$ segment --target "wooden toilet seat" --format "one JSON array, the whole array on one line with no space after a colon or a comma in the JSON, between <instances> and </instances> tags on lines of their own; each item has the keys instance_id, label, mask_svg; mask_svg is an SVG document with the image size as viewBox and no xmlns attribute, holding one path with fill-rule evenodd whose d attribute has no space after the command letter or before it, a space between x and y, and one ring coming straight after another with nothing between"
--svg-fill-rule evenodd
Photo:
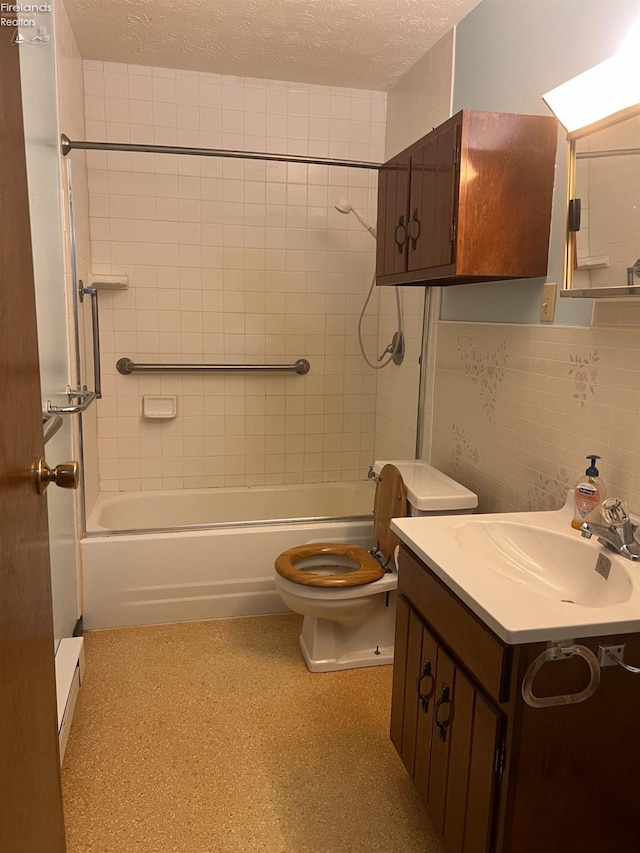
<instances>
[{"instance_id":1,"label":"wooden toilet seat","mask_svg":"<svg viewBox=\"0 0 640 853\"><path fill-rule=\"evenodd\" d=\"M379 562L365 549L355 545L343 543L311 543L286 550L276 559L275 567L278 574L290 581L302 585L324 588L338 587L342 588L358 586L374 582L382 578L385 572ZM392 565L395 548L399 539L390 529L391 517L405 517L407 510L406 490L399 470L394 465L385 465L381 472L376 487L374 506L374 527L379 553ZM357 562L357 569L337 573L321 574L315 573L320 567L316 565L312 571L297 567L296 563L305 558L323 556L322 555L347 557ZM329 564L326 568L336 568Z\"/></svg>"},{"instance_id":2,"label":"wooden toilet seat","mask_svg":"<svg viewBox=\"0 0 640 853\"><path fill-rule=\"evenodd\" d=\"M384 574L383 568L369 552L358 546L342 543L311 543L311 544L294 547L280 554L275 563L276 570L282 577L299 584L318 587L346 587L362 585L379 580ZM296 563L305 558L323 556L325 555L346 557L355 561L358 565L356 569L342 573L320 574L297 567ZM326 567L315 566L316 571L320 568L336 568L330 564Z\"/></svg>"}]
</instances>

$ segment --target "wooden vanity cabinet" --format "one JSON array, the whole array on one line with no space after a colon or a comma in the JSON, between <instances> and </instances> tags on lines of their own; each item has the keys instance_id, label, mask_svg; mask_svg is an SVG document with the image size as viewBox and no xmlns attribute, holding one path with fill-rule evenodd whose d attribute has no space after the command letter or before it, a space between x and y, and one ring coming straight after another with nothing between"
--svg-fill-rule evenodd
<instances>
[{"instance_id":1,"label":"wooden vanity cabinet","mask_svg":"<svg viewBox=\"0 0 640 853\"><path fill-rule=\"evenodd\" d=\"M490 705L429 631L403 596L397 601L398 656L394 671L394 702L392 706L391 737L430 815L432 822L442 835L450 853L488 850L487 843L493 823L493 809L500 768L497 762L502 715Z\"/></svg>"},{"instance_id":2,"label":"wooden vanity cabinet","mask_svg":"<svg viewBox=\"0 0 640 853\"><path fill-rule=\"evenodd\" d=\"M378 233L376 271L378 284L456 284L546 275L557 142L557 121L552 117L463 110L383 165L379 172L378 197Z\"/></svg>"},{"instance_id":3,"label":"wooden vanity cabinet","mask_svg":"<svg viewBox=\"0 0 640 853\"><path fill-rule=\"evenodd\" d=\"M511 647L500 640L405 546L401 546L397 609L390 736L449 853L602 853L609 850L640 851L640 826L637 820L637 787L635 777L640 761L640 678L613 666L602 670L600 687L586 703L534 709L521 699L521 682L531 662L547 647L543 642ZM536 695L548 696L581 691L586 683L586 666L577 657L543 666L535 681ZM575 640L596 652L599 644L626 643L625 658L640 664L640 637L634 634Z\"/></svg>"}]
</instances>

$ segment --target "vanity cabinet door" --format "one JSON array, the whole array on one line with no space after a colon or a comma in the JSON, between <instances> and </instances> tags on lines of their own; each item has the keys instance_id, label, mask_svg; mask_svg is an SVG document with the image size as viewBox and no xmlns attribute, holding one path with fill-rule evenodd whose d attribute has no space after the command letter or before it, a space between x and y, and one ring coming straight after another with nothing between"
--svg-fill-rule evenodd
<instances>
[{"instance_id":1,"label":"vanity cabinet door","mask_svg":"<svg viewBox=\"0 0 640 853\"><path fill-rule=\"evenodd\" d=\"M402 757L402 748L404 720L408 638L410 611L404 596L398 596L396 603L396 616L394 646L394 651L390 729L390 738L398 754Z\"/></svg>"},{"instance_id":2,"label":"vanity cabinet door","mask_svg":"<svg viewBox=\"0 0 640 853\"><path fill-rule=\"evenodd\" d=\"M397 601L395 646L391 720L391 738L409 774L414 780L423 801L427 802L435 669L437 654L437 645L435 640L409 605L404 597L400 596Z\"/></svg>"},{"instance_id":3,"label":"vanity cabinet door","mask_svg":"<svg viewBox=\"0 0 640 853\"><path fill-rule=\"evenodd\" d=\"M414 784L424 804L428 806L433 734L433 724L437 661L439 650L437 641L421 622L422 649L421 654L421 664L418 684L418 707L415 746Z\"/></svg>"},{"instance_id":4,"label":"vanity cabinet door","mask_svg":"<svg viewBox=\"0 0 640 853\"><path fill-rule=\"evenodd\" d=\"M502 715L487 702L464 673L440 647L438 657L428 809L431 819L443 836L449 853L484 853L490 849L497 782L498 746Z\"/></svg>"},{"instance_id":5,"label":"vanity cabinet door","mask_svg":"<svg viewBox=\"0 0 640 853\"><path fill-rule=\"evenodd\" d=\"M436 639L404 595L400 595L397 602L391 721L391 738L435 826L444 838L449 853L488 853L492 838L499 763L499 740L502 729L502 715L484 696Z\"/></svg>"}]
</instances>

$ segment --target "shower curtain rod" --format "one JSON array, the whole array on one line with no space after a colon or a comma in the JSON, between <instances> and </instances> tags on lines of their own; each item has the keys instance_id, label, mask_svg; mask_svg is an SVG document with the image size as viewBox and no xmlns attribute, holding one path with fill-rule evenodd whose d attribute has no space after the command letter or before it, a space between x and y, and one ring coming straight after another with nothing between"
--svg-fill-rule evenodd
<instances>
[{"instance_id":1,"label":"shower curtain rod","mask_svg":"<svg viewBox=\"0 0 640 853\"><path fill-rule=\"evenodd\" d=\"M286 155L264 152L248 152L231 150L127 143L95 142L72 140L65 134L61 134L61 152L65 157L74 149L85 150L116 151L140 153L175 154L271 161L289 163L334 166L378 170L382 164L372 162L314 157L299 155Z\"/></svg>"}]
</instances>

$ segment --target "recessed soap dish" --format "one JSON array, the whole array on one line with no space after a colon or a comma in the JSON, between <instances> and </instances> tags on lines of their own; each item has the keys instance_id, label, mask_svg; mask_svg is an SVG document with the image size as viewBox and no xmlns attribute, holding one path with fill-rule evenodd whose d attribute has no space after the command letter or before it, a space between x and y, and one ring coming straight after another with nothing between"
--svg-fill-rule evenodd
<instances>
[{"instance_id":1,"label":"recessed soap dish","mask_svg":"<svg viewBox=\"0 0 640 853\"><path fill-rule=\"evenodd\" d=\"M159 419L171 419L176 417L177 413L177 397L168 395L158 396L143 395L142 399L143 403L142 409L144 418Z\"/></svg>"}]
</instances>

